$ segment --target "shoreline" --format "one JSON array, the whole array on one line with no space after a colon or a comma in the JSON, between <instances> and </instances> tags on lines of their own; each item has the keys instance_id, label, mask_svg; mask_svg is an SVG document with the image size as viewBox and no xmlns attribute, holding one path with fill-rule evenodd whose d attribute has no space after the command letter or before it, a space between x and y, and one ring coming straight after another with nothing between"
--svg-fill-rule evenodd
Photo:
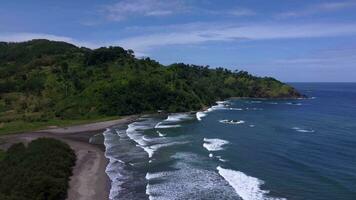
<instances>
[{"instance_id":1,"label":"shoreline","mask_svg":"<svg viewBox=\"0 0 356 200\"><path fill-rule=\"evenodd\" d=\"M91 137L101 133L107 128L114 126L124 126L136 120L140 115L129 115L131 116L126 116L119 119L72 126L61 128L55 128L23 133L1 136L2 143L0 143L0 149L8 149L12 144L20 142L27 143L41 137L48 137L60 140L68 144L74 151L77 158L76 163L72 170L73 174L70 178L67 200L86 200L109 199L109 195L111 187L111 181L106 172L106 168L109 161L105 156L105 147L102 141L94 144L89 142Z\"/></svg>"}]
</instances>

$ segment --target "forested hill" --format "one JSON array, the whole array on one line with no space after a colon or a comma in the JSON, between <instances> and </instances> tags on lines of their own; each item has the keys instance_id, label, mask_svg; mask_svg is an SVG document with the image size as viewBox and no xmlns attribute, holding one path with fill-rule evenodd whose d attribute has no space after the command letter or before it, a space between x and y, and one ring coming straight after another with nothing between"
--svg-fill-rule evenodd
<instances>
[{"instance_id":1,"label":"forested hill","mask_svg":"<svg viewBox=\"0 0 356 200\"><path fill-rule=\"evenodd\" d=\"M93 116L102 116L123 115L160 110L175 112L197 110L212 104L216 101L231 97L295 98L301 96L295 89L272 78L261 78L253 76L243 71L230 71L223 68L211 69L207 67L179 63L165 66L149 58L137 59L132 51L117 47L101 48L93 50L85 48L80 48L68 43L43 40L33 40L28 42L16 43L0 42L0 123L13 120L35 120L86 118Z\"/></svg>"}]
</instances>

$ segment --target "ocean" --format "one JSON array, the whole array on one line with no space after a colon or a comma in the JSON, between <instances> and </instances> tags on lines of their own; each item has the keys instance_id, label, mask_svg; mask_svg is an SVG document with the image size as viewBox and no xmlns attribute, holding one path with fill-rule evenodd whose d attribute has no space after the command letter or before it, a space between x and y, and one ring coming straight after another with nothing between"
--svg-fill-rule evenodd
<instances>
[{"instance_id":1,"label":"ocean","mask_svg":"<svg viewBox=\"0 0 356 200\"><path fill-rule=\"evenodd\" d=\"M166 118L145 116L128 126L108 129L103 133L105 137L106 155L110 160L106 171L112 181L110 196L111 200L128 199L176 200L191 199L239 199L250 200L269 199L314 200L335 199L352 200L356 199L356 83L290 83L309 98L305 99L283 100L235 99L221 102L205 111L192 114L183 113L171 114Z\"/></svg>"}]
</instances>

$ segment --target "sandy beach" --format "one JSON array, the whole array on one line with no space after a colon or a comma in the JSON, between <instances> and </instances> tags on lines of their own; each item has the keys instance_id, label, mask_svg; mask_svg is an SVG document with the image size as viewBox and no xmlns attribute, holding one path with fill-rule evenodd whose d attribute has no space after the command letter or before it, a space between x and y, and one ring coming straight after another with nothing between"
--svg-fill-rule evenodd
<instances>
[{"instance_id":1,"label":"sandy beach","mask_svg":"<svg viewBox=\"0 0 356 200\"><path fill-rule=\"evenodd\" d=\"M62 128L55 128L49 129L26 133L8 135L0 137L2 141L0 145L0 149L6 149L15 143L22 142L27 143L40 137L49 137L58 139L63 141L70 145L70 146L75 152L77 159L69 185L70 185L68 193L68 200L103 200L109 198L110 186L110 180L105 171L108 161L104 154L106 149L102 143L94 144L89 143L89 139L96 134L101 133L107 128L114 126L124 126L138 118L137 115L124 117L116 120L114 120L74 126Z\"/></svg>"}]
</instances>

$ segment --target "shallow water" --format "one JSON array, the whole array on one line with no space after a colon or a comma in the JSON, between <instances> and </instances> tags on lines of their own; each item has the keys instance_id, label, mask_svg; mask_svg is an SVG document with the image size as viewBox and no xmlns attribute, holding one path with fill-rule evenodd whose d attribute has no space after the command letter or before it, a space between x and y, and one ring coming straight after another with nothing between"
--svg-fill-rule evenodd
<instances>
[{"instance_id":1,"label":"shallow water","mask_svg":"<svg viewBox=\"0 0 356 200\"><path fill-rule=\"evenodd\" d=\"M300 83L292 85L311 98L296 100L233 100L219 103L205 112L200 112L195 115L173 114L166 119L152 118L143 118L125 128L108 129L105 133L106 156L111 159L106 171L112 179L111 199L247 199L356 199L356 84Z\"/></svg>"}]
</instances>

